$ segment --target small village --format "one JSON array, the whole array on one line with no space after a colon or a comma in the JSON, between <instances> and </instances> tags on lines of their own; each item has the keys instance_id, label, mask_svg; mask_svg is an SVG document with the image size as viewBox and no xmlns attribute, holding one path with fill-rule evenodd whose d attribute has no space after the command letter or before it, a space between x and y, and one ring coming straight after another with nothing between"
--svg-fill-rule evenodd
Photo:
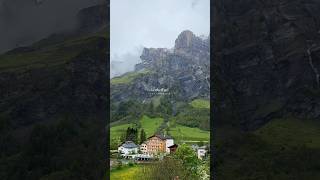
<instances>
[{"instance_id":1,"label":"small village","mask_svg":"<svg viewBox=\"0 0 320 180\"><path fill-rule=\"evenodd\" d=\"M127 160L132 160L130 161L121 161L124 162L129 162L146 163L152 161L158 160L162 160L166 155L173 154L179 146L179 145L174 143L174 139L171 136L167 135L156 134L151 136L145 141L139 145L136 144L132 141L126 141L121 144L118 148L117 152L120 159ZM207 146L199 146L195 144L194 144L190 146L195 152L197 156L200 160L206 157L208 152Z\"/></svg>"}]
</instances>

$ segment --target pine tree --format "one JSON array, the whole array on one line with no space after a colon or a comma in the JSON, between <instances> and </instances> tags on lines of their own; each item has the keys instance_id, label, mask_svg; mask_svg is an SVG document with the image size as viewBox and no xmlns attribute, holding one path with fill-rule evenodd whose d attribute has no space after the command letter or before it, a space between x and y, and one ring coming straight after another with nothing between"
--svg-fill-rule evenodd
<instances>
[{"instance_id":1,"label":"pine tree","mask_svg":"<svg viewBox=\"0 0 320 180\"><path fill-rule=\"evenodd\" d=\"M144 130L145 129L141 129L140 136L140 144L143 143L146 139L146 134Z\"/></svg>"}]
</instances>

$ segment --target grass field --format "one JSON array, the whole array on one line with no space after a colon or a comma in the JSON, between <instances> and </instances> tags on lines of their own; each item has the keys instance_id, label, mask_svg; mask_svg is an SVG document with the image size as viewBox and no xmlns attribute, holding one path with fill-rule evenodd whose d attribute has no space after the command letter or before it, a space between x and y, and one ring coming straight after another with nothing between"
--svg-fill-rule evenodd
<instances>
[{"instance_id":1,"label":"grass field","mask_svg":"<svg viewBox=\"0 0 320 180\"><path fill-rule=\"evenodd\" d=\"M315 121L290 118L284 118L282 119L274 119L262 127L255 131L251 132L244 132L230 128L220 129L215 133L216 153L220 155L216 159L217 164L216 169L217 174L216 177L220 179L230 180L237 179L279 179L283 180L316 179L320 179L320 174L318 170L320 163L318 160L320 157L320 123Z\"/></svg>"},{"instance_id":2,"label":"grass field","mask_svg":"<svg viewBox=\"0 0 320 180\"><path fill-rule=\"evenodd\" d=\"M110 139L116 139L120 138L123 133L127 130L127 128L132 126L132 124L124 124L122 125L118 125L110 128Z\"/></svg>"},{"instance_id":3,"label":"grass field","mask_svg":"<svg viewBox=\"0 0 320 180\"><path fill-rule=\"evenodd\" d=\"M196 99L194 100L190 103L192 107L197 108L202 108L209 109L210 107L210 102L209 100L201 99Z\"/></svg>"},{"instance_id":4,"label":"grass field","mask_svg":"<svg viewBox=\"0 0 320 180\"><path fill-rule=\"evenodd\" d=\"M139 175L143 170L144 166L142 165L137 165L130 167L131 166L127 166L120 169L117 169L111 170L110 179L113 180L141 180L139 176Z\"/></svg>"},{"instance_id":5,"label":"grass field","mask_svg":"<svg viewBox=\"0 0 320 180\"><path fill-rule=\"evenodd\" d=\"M148 137L154 134L159 127L163 122L163 118L151 118L147 116L143 116L141 120L140 119L141 126L144 130L146 133L147 137Z\"/></svg>"},{"instance_id":6,"label":"grass field","mask_svg":"<svg viewBox=\"0 0 320 180\"><path fill-rule=\"evenodd\" d=\"M141 128L139 129L139 133L142 127L146 133L147 137L153 135L161 124L163 123L163 119L161 118L151 118L147 116L143 116L140 120ZM110 132L110 139L119 139L123 133L127 130L128 127L134 127L134 125L129 123L127 124L118 125L111 127Z\"/></svg>"},{"instance_id":7,"label":"grass field","mask_svg":"<svg viewBox=\"0 0 320 180\"><path fill-rule=\"evenodd\" d=\"M257 135L267 142L274 145L289 146L300 146L304 145L309 148L320 148L320 123L313 121L309 120L287 119L275 119L267 124L263 127L255 132L256 136Z\"/></svg>"},{"instance_id":8,"label":"grass field","mask_svg":"<svg viewBox=\"0 0 320 180\"><path fill-rule=\"evenodd\" d=\"M176 124L176 126L174 127L170 127L169 134L172 136L177 140L193 141L209 141L210 137L210 132L201 130L198 128L193 128L181 125Z\"/></svg>"}]
</instances>

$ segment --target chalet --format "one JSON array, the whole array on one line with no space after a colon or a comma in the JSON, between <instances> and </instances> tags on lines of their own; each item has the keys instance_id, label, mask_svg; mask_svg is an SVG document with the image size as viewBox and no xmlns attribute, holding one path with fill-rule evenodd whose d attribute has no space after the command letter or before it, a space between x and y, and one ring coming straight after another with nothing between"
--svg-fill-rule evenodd
<instances>
[{"instance_id":1,"label":"chalet","mask_svg":"<svg viewBox=\"0 0 320 180\"><path fill-rule=\"evenodd\" d=\"M140 149L143 154L149 154L166 153L170 153L170 151L169 146L170 146L174 145L174 141L172 137L165 135L154 135L150 137L145 142L141 144Z\"/></svg>"},{"instance_id":2,"label":"chalet","mask_svg":"<svg viewBox=\"0 0 320 180\"><path fill-rule=\"evenodd\" d=\"M131 154L135 154L138 153L138 147L134 142L130 141L127 141L125 142L121 145L118 147L118 152L125 155Z\"/></svg>"}]
</instances>

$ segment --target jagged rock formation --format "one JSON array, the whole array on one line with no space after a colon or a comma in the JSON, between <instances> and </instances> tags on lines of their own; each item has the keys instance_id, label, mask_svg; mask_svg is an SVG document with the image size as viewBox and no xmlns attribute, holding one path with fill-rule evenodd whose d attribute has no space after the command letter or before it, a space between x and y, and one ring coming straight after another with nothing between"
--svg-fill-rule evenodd
<instances>
[{"instance_id":1,"label":"jagged rock formation","mask_svg":"<svg viewBox=\"0 0 320 180\"><path fill-rule=\"evenodd\" d=\"M213 78L216 85L217 103L216 123L230 123L225 119L232 119L234 123L241 124L244 129L254 129L260 127L271 119L277 117L294 116L302 118L315 119L320 118L319 79L318 72L320 68L320 14L318 10L320 6L320 2L313 0L301 1L275 0L259 1L249 0L233 1L217 0L213 11L215 15L214 23L215 47L213 65L217 75Z\"/></svg>"},{"instance_id":2,"label":"jagged rock formation","mask_svg":"<svg viewBox=\"0 0 320 180\"><path fill-rule=\"evenodd\" d=\"M126 84L122 83L118 84L112 83L111 91L112 93L111 99L115 101L119 101L135 97L141 100L146 100L157 95L150 92L153 89L167 89L170 93L175 94L175 98L186 100L196 98L196 97L209 98L210 84L209 85L210 71L209 72L210 65L209 61L210 57L209 44L209 39L202 39L196 36L190 31L183 31L178 37L175 42L175 45L173 49L158 48L144 48L143 52L141 56L142 62L136 65L134 73L147 72L136 78L131 82ZM123 74L122 78L128 76Z\"/></svg>"}]
</instances>

